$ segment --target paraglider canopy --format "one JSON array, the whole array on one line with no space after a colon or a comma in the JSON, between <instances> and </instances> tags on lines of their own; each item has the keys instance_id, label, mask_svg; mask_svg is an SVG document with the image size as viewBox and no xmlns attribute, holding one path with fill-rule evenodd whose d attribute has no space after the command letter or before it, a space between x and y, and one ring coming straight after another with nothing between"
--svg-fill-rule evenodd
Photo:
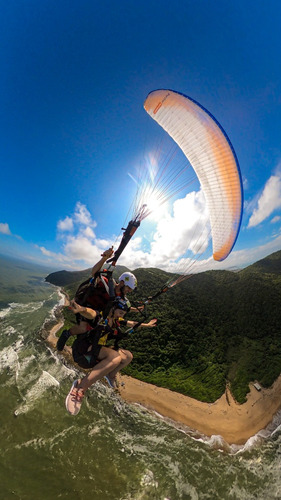
<instances>
[{"instance_id":1,"label":"paraglider canopy","mask_svg":"<svg viewBox=\"0 0 281 500\"><path fill-rule=\"evenodd\" d=\"M213 258L218 261L224 260L232 250L239 232L242 216L243 194L240 170L237 158L230 141L223 129L212 115L198 103L182 94L169 90L157 90L150 93L144 102L144 107L147 112L175 141L184 153L199 179L208 207L212 234Z\"/></svg>"}]
</instances>

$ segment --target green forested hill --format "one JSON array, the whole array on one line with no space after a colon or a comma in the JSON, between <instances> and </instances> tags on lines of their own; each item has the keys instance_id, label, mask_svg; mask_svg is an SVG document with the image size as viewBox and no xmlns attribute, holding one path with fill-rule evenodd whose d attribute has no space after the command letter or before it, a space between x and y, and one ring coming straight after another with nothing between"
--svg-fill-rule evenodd
<instances>
[{"instance_id":1,"label":"green forested hill","mask_svg":"<svg viewBox=\"0 0 281 500\"><path fill-rule=\"evenodd\" d=\"M61 270L63 271L54 272L50 274L46 277L46 281L47 281L57 286L62 286L64 287L70 284L77 282L81 282L85 280L90 276L91 276L91 269L92 268L81 271L71 271Z\"/></svg>"},{"instance_id":2,"label":"green forested hill","mask_svg":"<svg viewBox=\"0 0 281 500\"><path fill-rule=\"evenodd\" d=\"M257 262L247 268L248 270L260 272L273 274L280 275L281 273L280 267L281 257L281 251L278 251Z\"/></svg>"},{"instance_id":3,"label":"green forested hill","mask_svg":"<svg viewBox=\"0 0 281 500\"><path fill-rule=\"evenodd\" d=\"M211 271L196 275L174 287L150 304L148 308L149 318L155 317L159 318L159 327L152 329L139 329L130 338L123 341L123 346L131 350L135 357L125 373L145 381L183 393L204 401L215 401L224 391L227 382L235 398L241 403L245 400L250 381L258 380L262 386L270 386L281 372L281 251L276 253L239 272L219 271ZM134 271L139 281L138 291L129 298L142 299L154 294L165 284L170 275L158 269L138 269ZM130 314L131 319L138 318Z\"/></svg>"}]
</instances>

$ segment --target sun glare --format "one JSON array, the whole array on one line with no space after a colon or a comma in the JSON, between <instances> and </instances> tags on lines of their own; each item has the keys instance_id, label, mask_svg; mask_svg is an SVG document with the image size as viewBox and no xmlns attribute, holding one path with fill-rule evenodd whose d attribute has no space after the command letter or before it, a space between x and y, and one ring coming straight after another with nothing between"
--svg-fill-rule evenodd
<instances>
[{"instance_id":1,"label":"sun glare","mask_svg":"<svg viewBox=\"0 0 281 500\"><path fill-rule=\"evenodd\" d=\"M163 197L163 193L157 189L153 189L149 186L147 186L143 194L143 204L147 205L147 210L149 214L149 219L152 220L157 221L162 218L167 214L169 205Z\"/></svg>"}]
</instances>

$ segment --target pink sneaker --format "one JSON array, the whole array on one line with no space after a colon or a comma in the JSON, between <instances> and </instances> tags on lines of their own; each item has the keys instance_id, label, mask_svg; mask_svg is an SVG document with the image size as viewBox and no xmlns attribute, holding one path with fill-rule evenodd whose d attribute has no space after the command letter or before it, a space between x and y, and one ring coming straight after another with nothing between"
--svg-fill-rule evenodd
<instances>
[{"instance_id":1,"label":"pink sneaker","mask_svg":"<svg viewBox=\"0 0 281 500\"><path fill-rule=\"evenodd\" d=\"M78 414L80 410L82 402L84 395L84 390L82 389L77 389L78 381L79 380L75 380L73 383L71 388L66 398L65 403L66 408L69 413L74 416Z\"/></svg>"}]
</instances>

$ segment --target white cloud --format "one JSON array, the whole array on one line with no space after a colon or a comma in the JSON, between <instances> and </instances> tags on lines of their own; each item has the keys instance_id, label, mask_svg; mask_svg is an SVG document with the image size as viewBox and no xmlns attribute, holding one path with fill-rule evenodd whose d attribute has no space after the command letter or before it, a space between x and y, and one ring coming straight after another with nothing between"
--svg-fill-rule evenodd
<instances>
[{"instance_id":1,"label":"white cloud","mask_svg":"<svg viewBox=\"0 0 281 500\"><path fill-rule=\"evenodd\" d=\"M248 228L256 226L262 222L268 217L277 209L281 208L281 177L280 172L276 174L271 176L267 182L259 199L258 198L257 208L255 208L252 215L249 220Z\"/></svg>"},{"instance_id":2,"label":"white cloud","mask_svg":"<svg viewBox=\"0 0 281 500\"><path fill-rule=\"evenodd\" d=\"M275 216L271 221L272 224L274 224L280 221L281 217L279 216Z\"/></svg>"},{"instance_id":3,"label":"white cloud","mask_svg":"<svg viewBox=\"0 0 281 500\"><path fill-rule=\"evenodd\" d=\"M35 247L40 249L41 252L44 256L49 257L48 261L52 263L67 263L72 261L69 261L68 257L61 253L59 253L53 252L47 249L43 246L41 246L35 245Z\"/></svg>"},{"instance_id":4,"label":"white cloud","mask_svg":"<svg viewBox=\"0 0 281 500\"><path fill-rule=\"evenodd\" d=\"M187 194L185 198L177 200L174 204L172 214L166 213L158 222L151 242L149 251L142 251L142 239L135 236L129 244L118 262L133 269L139 267L156 267L167 271L174 272L184 271L194 261L189 258L182 258L178 263L178 259L189 251L194 255L201 254L208 248L210 234L208 213L203 193L200 191Z\"/></svg>"},{"instance_id":5,"label":"white cloud","mask_svg":"<svg viewBox=\"0 0 281 500\"><path fill-rule=\"evenodd\" d=\"M214 261L211 255L210 242L210 231L207 211L203 192L190 192L185 198L177 200L174 204L170 214L167 209L161 219L151 225L151 221L147 226L144 220L140 228L131 240L118 260L118 264L124 265L133 270L139 267L156 267L172 273L193 273L205 271L211 269L228 269L244 267L281 248L281 236L277 235L277 237L269 242L253 249L233 251L225 261L219 263ZM63 241L63 252L59 253L52 252L44 247L40 247L41 253L54 262L63 263L65 267L74 269L93 266L100 258L104 250L114 245L114 249L117 249L121 239L114 236L110 240L97 238L92 228L97 225L93 221L86 207L77 203L78 210L81 215L81 219L74 217L74 235L62 233ZM83 224L77 224L78 219L83 220ZM198 254L202 254L206 250L205 252L198 261ZM84 224L87 220L91 225Z\"/></svg>"},{"instance_id":6,"label":"white cloud","mask_svg":"<svg viewBox=\"0 0 281 500\"><path fill-rule=\"evenodd\" d=\"M18 239L18 240L22 240L22 237L18 235L12 233L9 227L9 224L7 223L0 223L0 233L10 236L11 236Z\"/></svg>"},{"instance_id":7,"label":"white cloud","mask_svg":"<svg viewBox=\"0 0 281 500\"><path fill-rule=\"evenodd\" d=\"M57 226L58 230L63 232L68 231L73 231L74 225L73 226L73 221L71 217L66 216L64 220L59 220L57 224Z\"/></svg>"},{"instance_id":8,"label":"white cloud","mask_svg":"<svg viewBox=\"0 0 281 500\"><path fill-rule=\"evenodd\" d=\"M0 223L0 233L8 235L12 235L12 234L10 230L9 225L6 223Z\"/></svg>"},{"instance_id":9,"label":"white cloud","mask_svg":"<svg viewBox=\"0 0 281 500\"><path fill-rule=\"evenodd\" d=\"M97 222L93 221L90 213L86 207L86 206L82 204L79 202L77 202L75 209L74 217L77 224L79 224L91 227L97 227Z\"/></svg>"},{"instance_id":10,"label":"white cloud","mask_svg":"<svg viewBox=\"0 0 281 500\"><path fill-rule=\"evenodd\" d=\"M74 269L81 268L81 261L85 267L94 265L100 258L104 250L112 246L114 241L118 246L120 238L114 237L113 241L104 239L98 239L93 229L97 224L93 219L86 206L78 202L75 207L73 216L67 216L63 219L59 220L57 224L57 228L59 232L57 240L62 248L62 252L54 252L44 247L35 245L48 260L54 264L64 263L66 267ZM77 263L79 260L80 264Z\"/></svg>"},{"instance_id":11,"label":"white cloud","mask_svg":"<svg viewBox=\"0 0 281 500\"><path fill-rule=\"evenodd\" d=\"M240 268L245 267L257 261L262 259L268 255L277 251L281 250L281 236L279 235L274 239L262 245L251 248L236 251L232 251L225 261L220 263L216 263L214 269L221 269Z\"/></svg>"},{"instance_id":12,"label":"white cloud","mask_svg":"<svg viewBox=\"0 0 281 500\"><path fill-rule=\"evenodd\" d=\"M85 237L89 239L93 239L95 238L95 234L93 230L91 229L93 228L87 227L82 231L81 232Z\"/></svg>"},{"instance_id":13,"label":"white cloud","mask_svg":"<svg viewBox=\"0 0 281 500\"><path fill-rule=\"evenodd\" d=\"M166 209L161 219L154 223L151 237L146 242L146 251L143 250L143 237L137 234L132 239L117 263L123 264L132 269L139 267L156 267L173 271L178 267L177 260L189 250L194 254L205 251L209 241L208 218L203 192L190 192L186 197L175 201L171 215ZM75 265L75 261L83 261L87 265L94 265L99 259L104 250L113 245L117 249L121 238L112 237L112 240L97 239L93 229L96 225L85 205L77 203L75 209L75 214L73 218L67 217L59 222L58 227L62 230L63 246L64 261ZM48 257L56 258L56 254L41 246L40 251ZM63 232L72 227L74 234L66 236ZM62 261L62 254L57 254L59 261ZM181 261L182 266L189 260Z\"/></svg>"},{"instance_id":14,"label":"white cloud","mask_svg":"<svg viewBox=\"0 0 281 500\"><path fill-rule=\"evenodd\" d=\"M117 248L117 246L119 243L121 239L121 237L120 237L117 239L114 235L111 240L104 239L100 239L96 238L95 240L95 244L100 248L104 250L110 248L113 244L114 241L115 243L115 248Z\"/></svg>"},{"instance_id":15,"label":"white cloud","mask_svg":"<svg viewBox=\"0 0 281 500\"><path fill-rule=\"evenodd\" d=\"M40 250L43 254L44 255L49 257L52 256L56 256L56 254L46 249L46 248L42 246L38 248L40 249Z\"/></svg>"},{"instance_id":16,"label":"white cloud","mask_svg":"<svg viewBox=\"0 0 281 500\"><path fill-rule=\"evenodd\" d=\"M88 265L94 265L101 257L101 255L106 248L102 247L102 248L99 247L84 236L81 235L76 237L70 237L64 247L65 254L69 260L76 261L74 260L84 261Z\"/></svg>"},{"instance_id":17,"label":"white cloud","mask_svg":"<svg viewBox=\"0 0 281 500\"><path fill-rule=\"evenodd\" d=\"M249 183L247 178L244 176L243 175L242 180L244 190L247 190L248 188Z\"/></svg>"},{"instance_id":18,"label":"white cloud","mask_svg":"<svg viewBox=\"0 0 281 500\"><path fill-rule=\"evenodd\" d=\"M157 226L157 230L154 236L154 240L151 245L151 253L159 258L172 259L176 259L185 254L187 250L191 250L192 254L202 253L208 245L208 235L209 231L208 222L209 219L204 196L202 191L188 193L185 198L179 199L174 203L172 215L168 215L159 221Z\"/></svg>"}]
</instances>

